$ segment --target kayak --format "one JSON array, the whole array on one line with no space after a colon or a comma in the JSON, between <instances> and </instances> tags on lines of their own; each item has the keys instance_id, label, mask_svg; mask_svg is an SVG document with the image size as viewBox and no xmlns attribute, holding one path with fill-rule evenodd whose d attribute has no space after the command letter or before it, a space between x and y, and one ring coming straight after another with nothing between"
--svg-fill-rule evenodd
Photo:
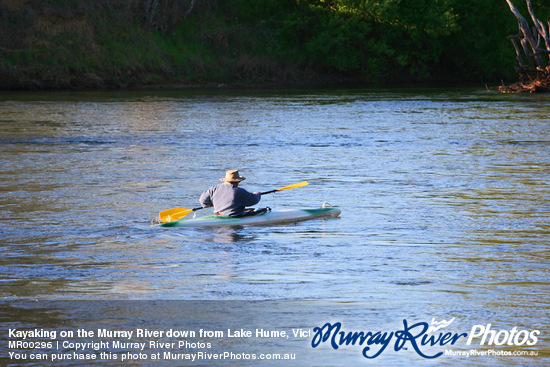
<instances>
[{"instance_id":1,"label":"kayak","mask_svg":"<svg viewBox=\"0 0 550 367\"><path fill-rule=\"evenodd\" d=\"M216 215L187 219L182 219L170 222L159 224L163 227L208 227L231 226L258 225L263 225L291 223L322 217L336 217L341 213L341 209L330 207L321 207L319 208L311 208L289 209L271 210L253 216L237 217L232 217Z\"/></svg>"},{"instance_id":2,"label":"kayak","mask_svg":"<svg viewBox=\"0 0 550 367\"><path fill-rule=\"evenodd\" d=\"M170 222L159 224L163 227L185 227L189 226L204 227L234 226L255 225L265 225L291 223L322 217L336 217L341 213L341 209L330 207L321 207L319 208L311 208L289 209L271 210L253 216L237 217L232 217L215 215L189 219L182 219Z\"/></svg>"}]
</instances>

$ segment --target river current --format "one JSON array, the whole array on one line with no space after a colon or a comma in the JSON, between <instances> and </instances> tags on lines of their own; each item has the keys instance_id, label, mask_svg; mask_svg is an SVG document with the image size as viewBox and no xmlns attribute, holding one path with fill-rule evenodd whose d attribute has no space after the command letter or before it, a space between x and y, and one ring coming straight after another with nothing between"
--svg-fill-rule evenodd
<instances>
[{"instance_id":1,"label":"river current","mask_svg":"<svg viewBox=\"0 0 550 367\"><path fill-rule=\"evenodd\" d=\"M322 90L24 93L0 93L0 237L0 298L5 302L26 301L282 301L328 305L322 316L328 321L353 319L361 330L373 323L381 330L402 328L403 319L431 321L455 318L455 331L469 332L472 325L492 323L496 329L542 330L536 357L476 357L479 363L544 365L548 361L550 220L550 95L505 95L474 89L405 89L401 90ZM291 225L206 229L151 227L151 221L162 210L174 207L197 208L200 194L224 175L226 169L238 169L246 179L241 186L251 191L266 191L307 180L308 186L263 196L260 205L274 208L318 207L325 202L342 209L340 218L312 220ZM361 348L347 352L325 350L325 365L337 365L341 356L361 357ZM395 365L419 361L416 352L392 351L388 361ZM437 363L453 365L469 360L449 357ZM210 208L197 212L197 216L212 214Z\"/></svg>"}]
</instances>

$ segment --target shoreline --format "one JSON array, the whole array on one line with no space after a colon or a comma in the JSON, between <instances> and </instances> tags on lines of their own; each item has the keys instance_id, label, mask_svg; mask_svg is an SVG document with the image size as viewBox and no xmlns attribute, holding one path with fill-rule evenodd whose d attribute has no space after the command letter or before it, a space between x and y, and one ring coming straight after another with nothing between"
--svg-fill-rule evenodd
<instances>
[{"instance_id":1,"label":"shoreline","mask_svg":"<svg viewBox=\"0 0 550 367\"><path fill-rule=\"evenodd\" d=\"M144 83L114 87L102 86L68 86L64 87L46 86L32 88L14 87L0 88L0 93L37 92L111 92L156 91L175 91L228 90L293 90L312 89L316 90L335 89L394 89L398 90L424 88L446 89L453 88L477 88L489 91L500 92L501 86L483 81L455 81L451 80L417 81L399 81L383 83L345 80L327 80L295 82L206 82L199 83L185 82L174 82ZM513 85L510 81L508 85Z\"/></svg>"}]
</instances>

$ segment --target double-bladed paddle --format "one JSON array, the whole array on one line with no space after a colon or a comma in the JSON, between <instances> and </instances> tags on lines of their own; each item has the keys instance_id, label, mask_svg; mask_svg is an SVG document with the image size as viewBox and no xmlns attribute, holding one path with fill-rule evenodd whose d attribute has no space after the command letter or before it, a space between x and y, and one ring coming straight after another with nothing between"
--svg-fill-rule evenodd
<instances>
[{"instance_id":1,"label":"double-bladed paddle","mask_svg":"<svg viewBox=\"0 0 550 367\"><path fill-rule=\"evenodd\" d=\"M181 208L175 208L169 209L159 212L159 219L161 223L169 222L173 221L178 220L186 216L192 212L202 209L204 207L198 207L193 209ZM300 182L277 189L260 193L263 195L275 192L306 186L309 185L307 181Z\"/></svg>"}]
</instances>

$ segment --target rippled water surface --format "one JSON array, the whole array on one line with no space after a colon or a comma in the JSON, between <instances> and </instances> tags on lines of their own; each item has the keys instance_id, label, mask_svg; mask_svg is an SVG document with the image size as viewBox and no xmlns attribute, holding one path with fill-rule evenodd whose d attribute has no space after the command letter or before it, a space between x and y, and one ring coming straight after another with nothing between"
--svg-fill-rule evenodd
<instances>
[{"instance_id":1,"label":"rippled water surface","mask_svg":"<svg viewBox=\"0 0 550 367\"><path fill-rule=\"evenodd\" d=\"M408 316L427 319L457 317L461 320L548 331L550 230L550 95L503 95L468 89L452 90L400 90L262 91L0 94L0 214L0 295L3 299L74 300L90 299L175 300L321 300L339 303L353 315L393 322ZM272 208L315 207L327 202L342 209L341 218L313 220L292 225L219 229L157 228L149 224L159 211L173 207L197 207L199 194L234 167L247 177L243 188L264 191L307 180L311 185L264 196L261 204ZM211 214L207 208L196 215Z\"/></svg>"}]
</instances>

